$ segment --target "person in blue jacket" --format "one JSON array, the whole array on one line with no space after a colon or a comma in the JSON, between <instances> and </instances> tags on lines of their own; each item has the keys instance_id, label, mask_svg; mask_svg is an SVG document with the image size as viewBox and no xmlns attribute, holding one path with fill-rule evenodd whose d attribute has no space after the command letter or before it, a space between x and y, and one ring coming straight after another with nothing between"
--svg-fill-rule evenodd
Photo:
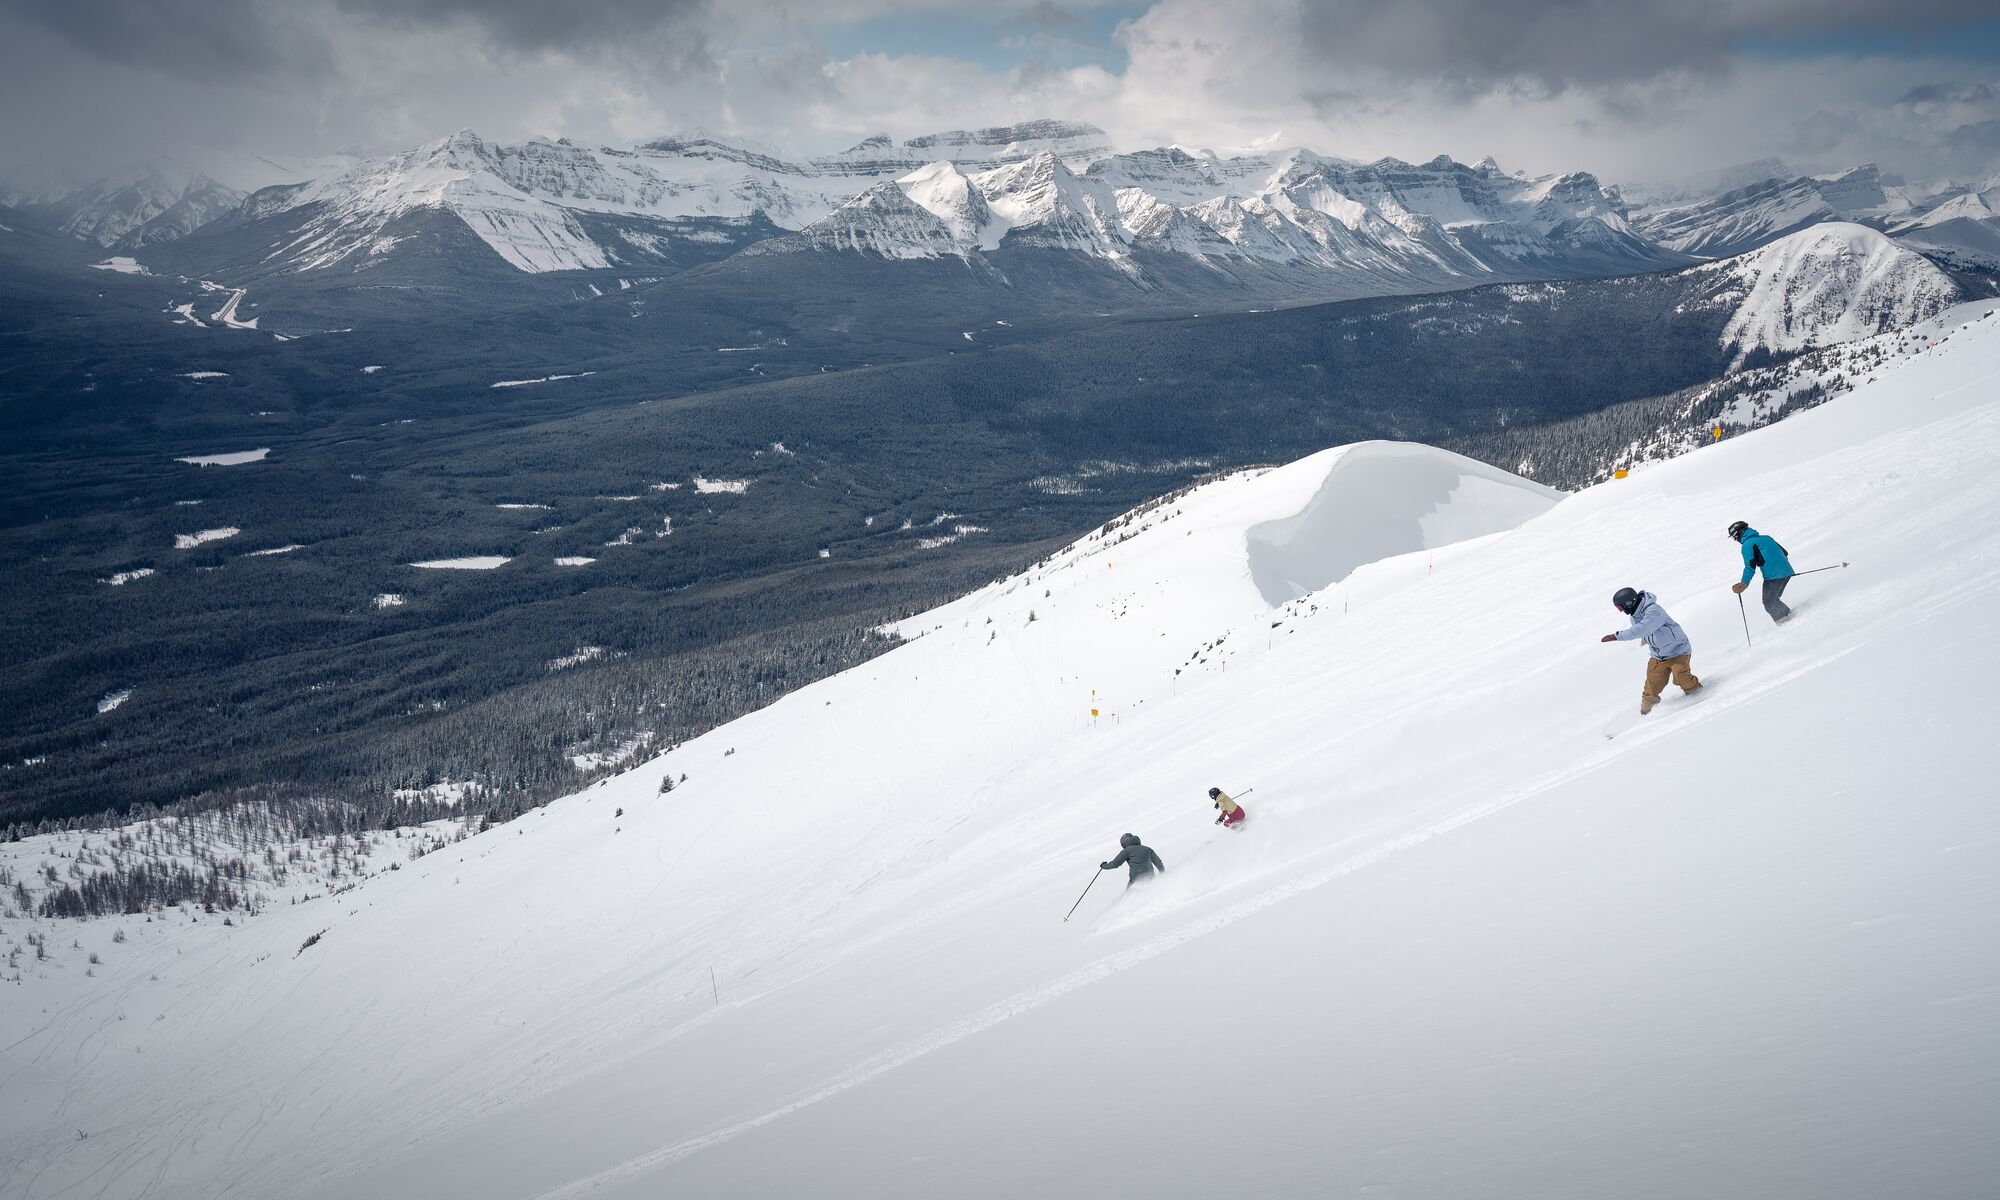
<instances>
[{"instance_id":1,"label":"person in blue jacket","mask_svg":"<svg viewBox=\"0 0 2000 1200\"><path fill-rule=\"evenodd\" d=\"M1740 544L1744 567L1741 580L1731 589L1741 595L1759 570L1763 572L1762 604L1775 623L1781 624L1791 616L1791 608L1782 601L1781 596L1795 573L1785 550L1776 540L1749 527L1745 521L1737 520L1728 527L1728 535Z\"/></svg>"}]
</instances>

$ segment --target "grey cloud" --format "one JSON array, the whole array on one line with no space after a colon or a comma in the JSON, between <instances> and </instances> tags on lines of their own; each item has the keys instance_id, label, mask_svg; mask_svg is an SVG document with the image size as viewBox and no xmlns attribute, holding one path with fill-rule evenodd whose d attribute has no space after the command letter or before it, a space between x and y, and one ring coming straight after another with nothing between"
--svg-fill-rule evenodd
<instances>
[{"instance_id":1,"label":"grey cloud","mask_svg":"<svg viewBox=\"0 0 2000 1200\"><path fill-rule=\"evenodd\" d=\"M1005 23L1003 27L1014 29L1038 29L1042 30L1072 27L1081 23L1081 17L1076 13L1049 0L1038 0L1033 5Z\"/></svg>"},{"instance_id":2,"label":"grey cloud","mask_svg":"<svg viewBox=\"0 0 2000 1200\"><path fill-rule=\"evenodd\" d=\"M2000 100L2000 89L1989 83L1971 84L1939 82L1923 84L1908 90L1898 101L1900 105L1913 108L1929 108L1947 104L1990 104Z\"/></svg>"},{"instance_id":3,"label":"grey cloud","mask_svg":"<svg viewBox=\"0 0 2000 1200\"><path fill-rule=\"evenodd\" d=\"M224 76L237 79L267 77L280 73L319 75L330 66L324 40L293 17L296 11L252 0L102 0L82 4L69 0L0 0L0 36L16 20L39 26L83 54L109 62L191 79Z\"/></svg>"},{"instance_id":4,"label":"grey cloud","mask_svg":"<svg viewBox=\"0 0 2000 1200\"><path fill-rule=\"evenodd\" d=\"M1529 84L1553 92L1571 86L1643 81L1671 71L1713 72L1730 63L1743 39L1760 36L1792 37L1880 28L1903 33L1929 30L1991 17L1991 0L1679 0L1670 4L1643 0L1402 0L1388 5L1371 0L1304 0L1299 9L1302 48L1326 64L1411 72L1465 94L1479 94L1504 84Z\"/></svg>"},{"instance_id":5,"label":"grey cloud","mask_svg":"<svg viewBox=\"0 0 2000 1200\"><path fill-rule=\"evenodd\" d=\"M1961 171L1969 170L1978 171L1990 170L2000 159L2000 119L1989 119L1959 126L1946 135L1946 146Z\"/></svg>"},{"instance_id":6,"label":"grey cloud","mask_svg":"<svg viewBox=\"0 0 2000 1200\"><path fill-rule=\"evenodd\" d=\"M337 0L342 8L367 19L409 26L444 26L461 23L483 30L498 46L517 52L562 51L617 45L633 38L678 37L690 43L689 52L706 54L706 24L713 12L706 0L568 0L562 4L544 0Z\"/></svg>"}]
</instances>

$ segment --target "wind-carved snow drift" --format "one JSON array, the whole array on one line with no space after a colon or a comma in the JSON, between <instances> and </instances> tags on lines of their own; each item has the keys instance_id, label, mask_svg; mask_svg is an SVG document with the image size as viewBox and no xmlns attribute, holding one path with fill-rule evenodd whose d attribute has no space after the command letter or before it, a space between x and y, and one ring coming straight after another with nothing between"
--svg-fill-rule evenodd
<instances>
[{"instance_id":1,"label":"wind-carved snow drift","mask_svg":"<svg viewBox=\"0 0 2000 1200\"><path fill-rule=\"evenodd\" d=\"M1460 455L1420 444L1377 441L1326 450L1285 469L1323 471L1326 478L1305 508L1294 515L1253 525L1245 532L1251 577L1268 604L1279 605L1338 582L1365 564L1509 530L1554 506L1562 493Z\"/></svg>"}]
</instances>

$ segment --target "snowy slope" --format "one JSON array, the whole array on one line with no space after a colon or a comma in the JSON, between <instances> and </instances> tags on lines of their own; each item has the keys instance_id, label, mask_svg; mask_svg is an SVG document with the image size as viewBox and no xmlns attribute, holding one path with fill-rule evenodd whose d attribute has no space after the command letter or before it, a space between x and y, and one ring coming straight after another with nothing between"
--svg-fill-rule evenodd
<instances>
[{"instance_id":1,"label":"snowy slope","mask_svg":"<svg viewBox=\"0 0 2000 1200\"><path fill-rule=\"evenodd\" d=\"M2000 1164L1988 1127L2000 1089L2000 830L1986 765L2000 620L2000 318L1955 331L1824 408L1554 503L1499 476L1468 472L1433 515L1436 488L1389 471L1353 521L1299 519L1374 447L1223 479L1115 522L1046 563L908 623L920 639L590 789L342 895L270 914L186 954L138 946L89 993L0 1008L0 1193L15 1196L1080 1196L1127 1191L1166 1195L1983 1197ZM1640 653L1595 641L1619 623L1606 598L1627 582L1656 591L1688 630L1712 693L1605 738L1636 707ZM1252 530L1291 520L1297 550L1351 546L1385 518L1421 539L1315 593L1272 607L1254 579ZM1793 585L1800 620L1743 644L1725 523L1740 516L1781 537L1801 566L1855 564ZM1160 850L1170 874L1139 892L1098 879L1068 924L1061 917L1127 829ZM1250 790L1245 832L1214 830L1204 789ZM1449 457L1409 451L1419 481L1449 472Z\"/></svg>"}]
</instances>

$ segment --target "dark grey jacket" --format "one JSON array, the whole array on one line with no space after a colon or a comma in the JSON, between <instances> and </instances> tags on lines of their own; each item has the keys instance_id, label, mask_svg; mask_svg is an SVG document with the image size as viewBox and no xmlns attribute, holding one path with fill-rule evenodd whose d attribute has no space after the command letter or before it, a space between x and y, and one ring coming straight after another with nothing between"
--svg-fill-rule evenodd
<instances>
[{"instance_id":1,"label":"dark grey jacket","mask_svg":"<svg viewBox=\"0 0 2000 1200\"><path fill-rule=\"evenodd\" d=\"M1164 873L1164 864L1156 852L1142 844L1136 835L1128 833L1121 836L1121 851L1112 859L1099 865L1101 870L1111 870L1122 864L1128 865L1129 873L1128 884L1152 876L1155 872Z\"/></svg>"}]
</instances>

